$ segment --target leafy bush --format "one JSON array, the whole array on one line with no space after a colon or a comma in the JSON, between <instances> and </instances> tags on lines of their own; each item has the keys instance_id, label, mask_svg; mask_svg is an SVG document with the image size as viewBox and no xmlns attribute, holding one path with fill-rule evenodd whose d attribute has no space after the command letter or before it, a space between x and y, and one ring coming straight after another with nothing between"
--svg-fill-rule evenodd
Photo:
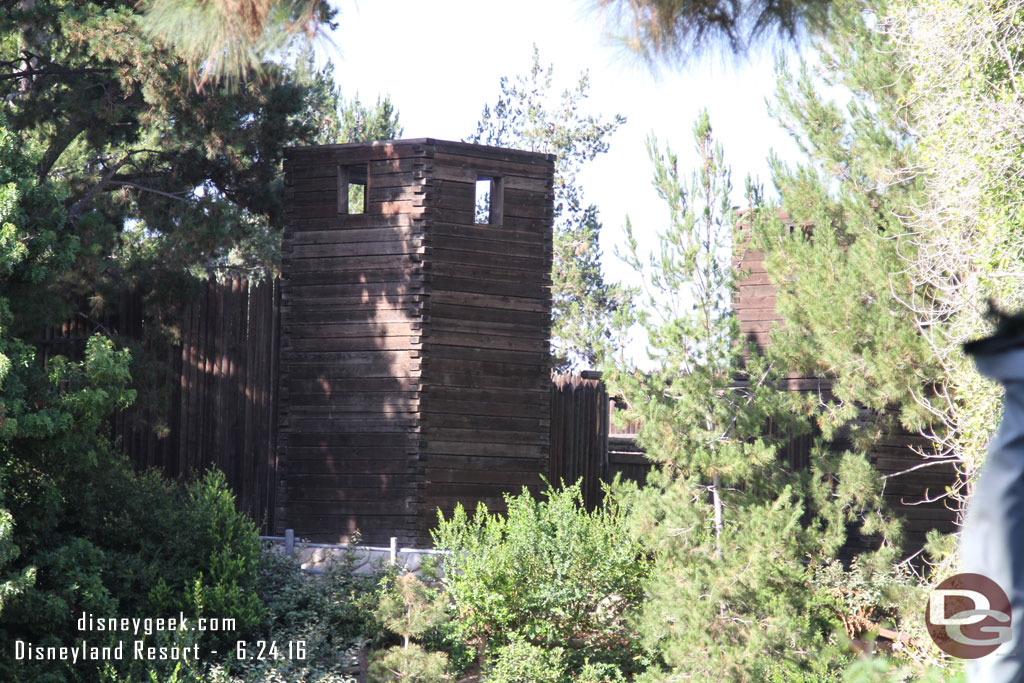
<instances>
[{"instance_id":1,"label":"leafy bush","mask_svg":"<svg viewBox=\"0 0 1024 683\"><path fill-rule=\"evenodd\" d=\"M545 649L521 639L513 639L509 644L497 649L489 666L486 679L488 683L559 683L564 679L566 666L563 648L557 647Z\"/></svg>"},{"instance_id":2,"label":"leafy bush","mask_svg":"<svg viewBox=\"0 0 1024 683\"><path fill-rule=\"evenodd\" d=\"M460 637L492 657L498 657L502 647L519 640L550 651L564 648L567 671L578 673L586 660L614 665L629 673L642 668L646 661L625 621L626 615L642 598L641 585L649 565L632 541L624 520L614 505L588 513L583 507L579 484L557 490L549 486L542 501L535 500L526 490L519 496L506 495L507 515L491 514L482 503L471 519L460 505L448 521L441 516L433 535L436 548L452 551L443 559L444 582L455 603L458 616L452 627Z\"/></svg>"},{"instance_id":3,"label":"leafy bush","mask_svg":"<svg viewBox=\"0 0 1024 683\"><path fill-rule=\"evenodd\" d=\"M0 616L0 631L7 643L19 638L40 645L73 645L82 638L95 645L116 645L118 639L132 641L134 635L77 630L77 620L83 611L98 617L168 617L183 612L191 621L201 616L236 619L235 630L218 632L159 632L145 637L147 646L189 646L199 642L201 649L216 648L251 633L264 622L265 611L255 590L260 548L256 529L246 517L235 510L233 498L221 473L212 471L182 490L154 473L137 475L123 458L110 451L97 453L96 470L59 498L59 505L53 505L49 528L36 524L32 543L20 542L22 555L14 567L35 567L36 585L11 598ZM13 652L0 652L0 679L18 681L97 680L96 664L13 660ZM176 662L145 664L127 658L111 664L105 677L146 678L151 670L162 678L172 675ZM46 498L32 494L11 508L16 520L22 518L26 508L46 503ZM11 466L4 474L16 482L17 469Z\"/></svg>"}]
</instances>

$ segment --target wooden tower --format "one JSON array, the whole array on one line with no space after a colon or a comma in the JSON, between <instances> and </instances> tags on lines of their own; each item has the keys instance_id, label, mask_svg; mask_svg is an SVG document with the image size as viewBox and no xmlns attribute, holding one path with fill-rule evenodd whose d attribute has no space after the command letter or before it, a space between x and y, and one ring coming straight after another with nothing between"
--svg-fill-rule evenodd
<instances>
[{"instance_id":1,"label":"wooden tower","mask_svg":"<svg viewBox=\"0 0 1024 683\"><path fill-rule=\"evenodd\" d=\"M321 542L347 542L358 528L364 543L379 545L396 535L403 544L426 543L439 508L448 514L459 501L471 509L481 500L492 510L504 508L501 493L537 487L547 466L549 444L550 338L553 156L429 138L288 149L285 155L287 218L283 247L280 375L279 476L276 531L292 527L298 536Z\"/></svg>"}]
</instances>

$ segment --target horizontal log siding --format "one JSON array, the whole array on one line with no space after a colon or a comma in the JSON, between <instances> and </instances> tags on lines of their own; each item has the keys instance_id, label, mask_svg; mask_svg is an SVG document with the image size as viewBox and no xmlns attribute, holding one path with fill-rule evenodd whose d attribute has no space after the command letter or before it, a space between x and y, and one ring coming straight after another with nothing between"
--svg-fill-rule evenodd
<instances>
[{"instance_id":1,"label":"horizontal log siding","mask_svg":"<svg viewBox=\"0 0 1024 683\"><path fill-rule=\"evenodd\" d=\"M503 493L527 486L536 489L548 463L550 290L553 157L468 144L421 140L292 149L286 156L287 227L284 243L282 314L279 525L313 540L345 541L359 528L364 542L381 543L393 534L407 544L428 542L438 507L449 513L459 502L471 508L479 501L501 510ZM358 164L368 166L367 213L338 216L337 167ZM501 178L505 212L500 225L474 225L475 180L480 176Z\"/></svg>"},{"instance_id":2,"label":"horizontal log siding","mask_svg":"<svg viewBox=\"0 0 1024 683\"><path fill-rule=\"evenodd\" d=\"M424 272L429 295L423 337L422 451L424 494L421 524L425 532L435 524L438 508L448 516L459 503L471 510L481 501L497 512L505 509L503 494L520 492L524 486L536 493L548 464L550 412L550 281L552 238L552 163L550 157L480 147L439 143L433 162L432 185L427 231L428 251ZM475 180L479 177L501 177L504 210L500 225L474 225Z\"/></svg>"},{"instance_id":3,"label":"horizontal log siding","mask_svg":"<svg viewBox=\"0 0 1024 683\"><path fill-rule=\"evenodd\" d=\"M285 163L287 225L283 243L282 320L278 531L293 527L298 536L321 542L350 542L358 531L363 542L379 546L395 535L403 545L418 541L417 511L422 501L417 442L423 309L424 212L430 186L426 172L429 154L425 145L415 144L336 146L287 150ZM339 214L338 166L367 165L367 213Z\"/></svg>"}]
</instances>

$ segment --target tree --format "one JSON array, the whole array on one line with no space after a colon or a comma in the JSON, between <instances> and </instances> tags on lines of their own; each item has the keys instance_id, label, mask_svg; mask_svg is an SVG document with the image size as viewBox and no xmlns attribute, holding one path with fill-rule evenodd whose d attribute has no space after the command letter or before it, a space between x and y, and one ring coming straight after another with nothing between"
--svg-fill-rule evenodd
<instances>
[{"instance_id":1,"label":"tree","mask_svg":"<svg viewBox=\"0 0 1024 683\"><path fill-rule=\"evenodd\" d=\"M201 90L208 81L221 81L245 78L247 74L261 71L263 60L271 54L282 57L309 49L312 41L325 27L332 29L337 26L331 21L337 12L321 0L260 0L188 2L184 3L173 0L149 0L143 4L145 11L143 25L146 32L170 46L185 60L197 89Z\"/></svg>"},{"instance_id":2,"label":"tree","mask_svg":"<svg viewBox=\"0 0 1024 683\"><path fill-rule=\"evenodd\" d=\"M808 161L792 167L772 159L773 182L781 198L779 206L764 207L755 226L755 244L766 252L766 266L778 292L777 307L785 320L772 339L788 366L812 376L832 377L833 402L807 404L827 438L850 420L863 405L882 415L890 408L907 429L925 427L930 417L916 400L936 376L934 358L915 326L913 312L903 303L913 298L916 284L905 265L917 249L901 219L922 196L921 178L912 171L916 164L912 111L908 104L908 84L892 55L892 39L867 24L884 15L885 2L835 2L832 35L819 47L821 84L844 86L852 98L845 108L824 96L805 62L796 75L781 71L774 114L802 148ZM866 448L877 434L877 428L854 431L856 446Z\"/></svg>"},{"instance_id":3,"label":"tree","mask_svg":"<svg viewBox=\"0 0 1024 683\"><path fill-rule=\"evenodd\" d=\"M375 682L404 681L423 683L439 683L452 678L446 674L448 659L444 652L428 652L419 644L412 641L423 637L448 620L447 606L449 602L447 596L441 591L432 588L409 572L396 577L390 591L385 592L378 603L376 614L387 629L401 636L403 643L375 656L370 666L370 679Z\"/></svg>"},{"instance_id":4,"label":"tree","mask_svg":"<svg viewBox=\"0 0 1024 683\"><path fill-rule=\"evenodd\" d=\"M485 106L476 131L467 141L555 155L554 204L555 225L552 276L552 350L559 368L595 364L595 349L606 335L613 310L623 302L623 289L604 281L599 240L601 225L596 205L586 204L578 177L583 165L608 149L608 139L626 119L617 115L607 122L579 111L588 94L589 78L586 72L582 73L574 88L565 90L559 100L553 102L553 66L543 69L536 46L529 75L500 80L501 94L495 104Z\"/></svg>"},{"instance_id":5,"label":"tree","mask_svg":"<svg viewBox=\"0 0 1024 683\"><path fill-rule=\"evenodd\" d=\"M605 13L613 36L632 52L654 68L662 63L672 66L679 66L721 44L736 55L747 53L776 35L793 41L804 31L818 32L826 27L830 0L592 0L594 6Z\"/></svg>"},{"instance_id":6,"label":"tree","mask_svg":"<svg viewBox=\"0 0 1024 683\"><path fill-rule=\"evenodd\" d=\"M982 378L960 349L963 342L983 336L990 328L986 302L992 300L1007 311L1024 309L1024 273L1019 256L1022 233L1018 217L1024 209L1024 187L1019 168L1022 126L1019 114L1019 61L1024 45L1020 24L1024 17L1021 4L973 0L947 3L894 1L885 28L896 45L901 62L913 75L907 94L915 103L914 132L924 196L903 219L918 248L907 253L906 266L917 287L906 304L936 366L933 394L918 397L936 422L931 431L940 453L957 463L962 475L959 504L965 504L968 485L981 466L993 426L998 424L1002 391L998 385Z\"/></svg>"},{"instance_id":7,"label":"tree","mask_svg":"<svg viewBox=\"0 0 1024 683\"><path fill-rule=\"evenodd\" d=\"M90 298L99 307L114 287L133 282L165 294L170 302L181 298L193 271L204 275L222 267L244 267L266 272L273 269L273 253L239 253L239 248L273 241L282 228L283 193L280 166L284 146L318 142L329 118L337 118L337 97L327 68L300 82L290 67L266 63L263 71L275 77L267 82L251 77L232 87L209 87L199 94L190 87L187 64L174 52L152 42L143 30L135 3L117 0L69 5L56 2L18 3L0 18L2 79L0 85L10 128L17 131L26 149L38 155L34 175L41 184L51 186L67 219L53 225L57 243L82 245L73 262L45 287L28 286L15 298L41 314L26 324L34 330L42 318L59 318L70 299ZM25 229L34 234L44 217L32 214Z\"/></svg>"},{"instance_id":8,"label":"tree","mask_svg":"<svg viewBox=\"0 0 1024 683\"><path fill-rule=\"evenodd\" d=\"M618 485L616 495L628 511L635 534L656 559L636 624L648 646L660 655L671 675L732 680L791 678L842 661L823 641L833 626L831 616L818 609L807 585L811 575L807 561L836 554L845 539L846 524L863 520L898 542L898 527L886 523L878 512L880 485L863 454L834 453L819 443L813 452L811 470L795 471L780 458L778 448L786 437L807 428L792 410L791 394L780 387L779 365L747 347L730 304L737 275L731 264L730 242L733 220L730 176L705 111L693 127L700 165L688 182L679 174L675 155L651 139L648 146L654 166L654 184L669 210L669 225L650 260L642 259L627 222L628 248L623 258L643 277L643 296L634 313L620 311L617 322L621 335L638 324L646 333L652 369L609 358L604 367L610 388L627 402L626 419L641 423L640 442L654 466L644 487ZM766 435L769 420L777 425L776 436Z\"/></svg>"},{"instance_id":9,"label":"tree","mask_svg":"<svg viewBox=\"0 0 1024 683\"><path fill-rule=\"evenodd\" d=\"M868 449L882 430L890 430L896 421L931 438L934 448L924 451L915 471L943 463L962 467L966 453L978 461L993 417L993 393L967 365L957 345L979 325L979 293L999 280L985 275L1001 268L992 256L1010 249L1012 229L986 232L962 214L950 224L922 220L950 197L969 205L977 178L997 178L989 151L1002 144L976 126L992 110L970 101L972 88L945 89L975 69L977 54L964 49L954 20L942 33L959 48L933 52L918 41L916 57L908 47L908 27L914 26L915 39L936 35L935 26L946 22L945 6L920 7L915 3L845 0L831 4L828 37L819 43L816 72L802 60L795 75L781 68L775 116L801 146L806 160L790 166L773 159L773 180L781 200L760 210L754 226L754 245L764 251L766 268L778 292L777 306L785 321L771 337L781 363L801 373L831 378L831 400L810 399L802 408L829 438L865 406L879 416L875 423L853 431L855 448ZM902 613L902 624L922 635L906 652L914 660L949 667L925 637L919 614ZM931 535L928 559L939 564L921 583L936 582L952 571L949 549L956 543ZM921 79L941 76L941 88L922 87ZM825 94L827 87L849 99L841 105ZM956 494L955 482L950 490L929 492L934 499ZM959 149L957 155L933 156L939 149ZM921 144L924 132L931 137L932 150ZM991 89L979 98L991 105ZM965 27L967 11L958 14Z\"/></svg>"}]
</instances>

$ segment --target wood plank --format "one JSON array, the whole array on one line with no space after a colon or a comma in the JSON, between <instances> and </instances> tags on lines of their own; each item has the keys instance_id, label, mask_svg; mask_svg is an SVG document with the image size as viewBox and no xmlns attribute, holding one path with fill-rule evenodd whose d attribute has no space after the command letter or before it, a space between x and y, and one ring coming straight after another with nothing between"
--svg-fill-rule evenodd
<instances>
[{"instance_id":1,"label":"wood plank","mask_svg":"<svg viewBox=\"0 0 1024 683\"><path fill-rule=\"evenodd\" d=\"M549 379L537 372L503 373L492 373L486 374L469 370L460 372L456 371L443 372L434 366L423 373L423 378L425 382L436 385L484 389L542 389ZM532 369L532 366L512 366L527 369Z\"/></svg>"},{"instance_id":2,"label":"wood plank","mask_svg":"<svg viewBox=\"0 0 1024 683\"><path fill-rule=\"evenodd\" d=\"M307 157L302 159L296 158L285 162L285 176L287 185L297 187L313 180L336 181L338 163L348 163L333 159L315 159ZM377 160L367 160L372 185L375 176L401 173L422 174L423 170L429 162L422 156L409 155L391 159Z\"/></svg>"},{"instance_id":3,"label":"wood plank","mask_svg":"<svg viewBox=\"0 0 1024 683\"><path fill-rule=\"evenodd\" d=\"M285 197L288 202L306 192L324 192L329 191L333 193L337 191L337 164L322 164L301 167L307 172L317 174L286 185L285 190ZM371 163L370 171L371 187L387 187L430 186L431 183L424 178L422 163L414 169L410 166L402 171L395 171Z\"/></svg>"},{"instance_id":4,"label":"wood plank","mask_svg":"<svg viewBox=\"0 0 1024 683\"><path fill-rule=\"evenodd\" d=\"M417 390L420 385L418 381L404 376L378 377L369 378L364 376L350 379L328 379L324 378L308 379L299 379L289 378L284 383L293 394L312 393L319 391L330 393L346 392L350 391L359 392L365 391L372 392L405 392Z\"/></svg>"},{"instance_id":5,"label":"wood plank","mask_svg":"<svg viewBox=\"0 0 1024 683\"><path fill-rule=\"evenodd\" d=\"M472 278L466 278L441 275L431 275L430 280L433 291L462 292L473 294L478 294L541 299L546 300L550 298L550 288L540 283L528 282L513 282L490 280L483 281Z\"/></svg>"},{"instance_id":6,"label":"wood plank","mask_svg":"<svg viewBox=\"0 0 1024 683\"><path fill-rule=\"evenodd\" d=\"M308 364L291 366L286 374L289 380L314 380L318 381L335 380L346 380L362 378L370 380L388 377L419 377L421 367L419 361L411 361L406 363L394 364L384 362L369 364L349 364L341 365L325 363L321 364Z\"/></svg>"},{"instance_id":7,"label":"wood plank","mask_svg":"<svg viewBox=\"0 0 1024 683\"><path fill-rule=\"evenodd\" d=\"M386 313L392 311L418 312L422 307L424 300L423 295L415 294L389 295L385 293L374 297L365 296L329 297L296 297L290 292L284 299L282 309L289 313L317 311L329 312L333 311L342 312L375 312Z\"/></svg>"},{"instance_id":8,"label":"wood plank","mask_svg":"<svg viewBox=\"0 0 1024 683\"><path fill-rule=\"evenodd\" d=\"M550 260L547 253L539 252L531 249L527 254L521 256L509 254L499 247L492 250L450 249L433 246L430 249L430 260L434 263L448 263L466 265L476 267L502 268L520 271L524 270L550 274ZM459 244L464 247L471 245Z\"/></svg>"},{"instance_id":9,"label":"wood plank","mask_svg":"<svg viewBox=\"0 0 1024 683\"><path fill-rule=\"evenodd\" d=\"M471 143L444 140L428 139L433 148L435 159L438 154L449 154L463 157L467 156L482 159L488 159L511 162L526 163L546 168L549 173L553 172L554 156L549 154Z\"/></svg>"},{"instance_id":10,"label":"wood plank","mask_svg":"<svg viewBox=\"0 0 1024 683\"><path fill-rule=\"evenodd\" d=\"M541 313L549 316L550 308L547 302L531 297L513 296L497 294L487 294L433 289L430 293L431 306L438 305L469 306L511 311L524 311Z\"/></svg>"},{"instance_id":11,"label":"wood plank","mask_svg":"<svg viewBox=\"0 0 1024 683\"><path fill-rule=\"evenodd\" d=\"M461 347L442 345L432 345L425 339L422 349L422 353L429 358L448 359L465 359L478 362L494 362L515 364L532 365L542 364L552 362L549 352L525 351L508 351L484 348Z\"/></svg>"},{"instance_id":12,"label":"wood plank","mask_svg":"<svg viewBox=\"0 0 1024 683\"><path fill-rule=\"evenodd\" d=\"M399 364L413 361L408 350L392 351L354 351L350 352L336 351L301 353L290 353L282 358L282 365L289 372L293 369L306 365L319 366L324 364L335 365L386 363Z\"/></svg>"},{"instance_id":13,"label":"wood plank","mask_svg":"<svg viewBox=\"0 0 1024 683\"><path fill-rule=\"evenodd\" d=\"M292 246L287 252L286 259L295 267L304 267L309 264L304 259L351 258L353 263L338 262L338 268L357 268L361 266L354 261L366 261L362 268L369 268L371 264L381 260L379 257L400 255L425 254L425 248L419 239L392 240L375 242L304 244ZM404 264L409 259L398 261Z\"/></svg>"},{"instance_id":14,"label":"wood plank","mask_svg":"<svg viewBox=\"0 0 1024 683\"><path fill-rule=\"evenodd\" d=\"M469 444L506 444L535 445L546 444L548 440L546 435L542 435L535 431L516 431L485 429L462 429L447 427L435 428L431 426L429 429L424 428L424 438L431 444L438 442L457 442Z\"/></svg>"},{"instance_id":15,"label":"wood plank","mask_svg":"<svg viewBox=\"0 0 1024 683\"><path fill-rule=\"evenodd\" d=\"M340 307L329 307L323 306L311 310L307 307L297 309L286 309L286 317L290 324L309 324L324 323L347 324L358 323L367 325L371 324L412 323L421 320L418 311L407 307L390 309L370 309L354 308L350 306Z\"/></svg>"},{"instance_id":16,"label":"wood plank","mask_svg":"<svg viewBox=\"0 0 1024 683\"><path fill-rule=\"evenodd\" d=\"M285 424L291 429L322 433L354 432L367 433L408 433L413 430L414 420L410 415L404 418L384 419L373 419L380 415L376 413L355 413L349 414L349 419L345 419L345 413L339 412L332 414L331 419L326 421L319 417L298 417L294 415L290 416Z\"/></svg>"},{"instance_id":17,"label":"wood plank","mask_svg":"<svg viewBox=\"0 0 1024 683\"><path fill-rule=\"evenodd\" d=\"M293 341L315 339L331 339L368 338L383 339L393 337L408 337L415 334L421 324L417 321L407 322L375 322L368 323L349 322L334 324L287 323L282 326L291 337Z\"/></svg>"},{"instance_id":18,"label":"wood plank","mask_svg":"<svg viewBox=\"0 0 1024 683\"><path fill-rule=\"evenodd\" d=\"M425 432L429 439L441 430L451 429L468 430L490 430L522 432L535 434L547 431L549 427L549 420L547 416L521 417L514 417L506 415L472 415L445 413L428 414L424 413L423 423L425 428Z\"/></svg>"},{"instance_id":19,"label":"wood plank","mask_svg":"<svg viewBox=\"0 0 1024 683\"><path fill-rule=\"evenodd\" d=\"M420 475L408 474L394 474L390 473L370 474L349 473L337 474L325 474L313 473L293 474L289 473L288 477L289 485L298 487L341 488L407 488L417 483Z\"/></svg>"},{"instance_id":20,"label":"wood plank","mask_svg":"<svg viewBox=\"0 0 1024 683\"><path fill-rule=\"evenodd\" d=\"M471 171L486 177L500 177L506 175L516 175L521 177L546 179L551 177L553 167L545 163L524 163L500 159L485 159L477 157L469 157L459 154L436 152L433 155L433 177L438 178L446 178L458 171Z\"/></svg>"},{"instance_id":21,"label":"wood plank","mask_svg":"<svg viewBox=\"0 0 1024 683\"><path fill-rule=\"evenodd\" d=\"M434 217L428 232L437 247L441 246L437 239L442 236L471 240L489 241L519 245L533 245L537 247L550 249L551 230L540 232L536 230L516 230L507 225L495 226L466 223L445 222ZM485 251L498 251L504 247L489 248Z\"/></svg>"},{"instance_id":22,"label":"wood plank","mask_svg":"<svg viewBox=\"0 0 1024 683\"><path fill-rule=\"evenodd\" d=\"M424 387L420 411L423 415L423 424L430 424L435 414L464 414L468 415L533 417L539 419L547 417L549 409L545 401L521 402L509 402L461 400L447 400L434 397L442 388L435 384L429 384ZM465 393L471 394L492 393L502 393L498 390L472 387L467 387ZM458 396L460 388L448 389L454 396Z\"/></svg>"},{"instance_id":23,"label":"wood plank","mask_svg":"<svg viewBox=\"0 0 1024 683\"><path fill-rule=\"evenodd\" d=\"M524 283L540 287L550 287L551 283L550 268L538 267L543 264L532 264L524 269L507 268L494 266L477 266L467 263L460 263L430 258L427 263L427 270L433 278L440 277L471 278L482 282L487 281L497 281L517 283Z\"/></svg>"},{"instance_id":24,"label":"wood plank","mask_svg":"<svg viewBox=\"0 0 1024 683\"><path fill-rule=\"evenodd\" d=\"M361 525L372 516L385 515L402 515L413 514L418 511L417 499L411 497L400 497L392 500L382 501L340 501L336 500L318 501L301 499L288 501L288 508L290 516L300 517L308 515L327 514L334 516L354 515L359 517ZM289 488L289 497L299 494L293 489Z\"/></svg>"},{"instance_id":25,"label":"wood plank","mask_svg":"<svg viewBox=\"0 0 1024 683\"><path fill-rule=\"evenodd\" d=\"M383 187L371 183L368 199L369 203L404 202L422 203L437 195L437 190L432 186L420 183L406 185L395 185Z\"/></svg>"},{"instance_id":26,"label":"wood plank","mask_svg":"<svg viewBox=\"0 0 1024 683\"><path fill-rule=\"evenodd\" d=\"M316 447L325 448L341 447L356 448L383 448L391 446L406 447L409 443L408 436L400 434L356 434L352 433L338 434L310 434L296 433L290 435L288 446L289 450L298 447L312 448Z\"/></svg>"},{"instance_id":27,"label":"wood plank","mask_svg":"<svg viewBox=\"0 0 1024 683\"><path fill-rule=\"evenodd\" d=\"M344 506L353 503L365 503L369 510L374 503L393 504L401 510L407 511L416 507L416 500L411 497L414 491L409 484L401 487L383 486L375 486L371 488L361 488L349 486L344 488L321 486L314 487L305 483L298 485L289 479L289 498L292 509L301 508L307 505L311 506L315 503L327 502Z\"/></svg>"},{"instance_id":28,"label":"wood plank","mask_svg":"<svg viewBox=\"0 0 1024 683\"><path fill-rule=\"evenodd\" d=\"M540 474L537 462L532 462L533 469L522 471L501 471L488 468L484 469L442 469L426 468L422 476L426 486L425 490L429 491L431 487L438 488L450 483L469 483L502 484L517 487L524 485L541 485ZM497 459L492 457L489 462Z\"/></svg>"},{"instance_id":29,"label":"wood plank","mask_svg":"<svg viewBox=\"0 0 1024 683\"><path fill-rule=\"evenodd\" d=\"M311 393L292 393L288 396L293 406L330 406L335 409L350 408L360 408L363 413L375 408L386 414L394 414L402 412L417 411L418 405L418 395L414 392L345 392L337 394Z\"/></svg>"},{"instance_id":30,"label":"wood plank","mask_svg":"<svg viewBox=\"0 0 1024 683\"><path fill-rule=\"evenodd\" d=\"M432 343L437 341L436 334L440 332L449 332L461 334L489 335L513 337L521 339L543 340L545 344L550 337L550 324L547 319L537 325L526 325L509 322L502 322L460 319L443 316L431 315L430 320L430 334Z\"/></svg>"},{"instance_id":31,"label":"wood plank","mask_svg":"<svg viewBox=\"0 0 1024 683\"><path fill-rule=\"evenodd\" d=\"M382 141L294 147L285 147L283 151L285 162L294 166L305 163L322 163L351 164L357 162L366 162L399 159L409 157L426 157L431 146L427 140L415 140Z\"/></svg>"},{"instance_id":32,"label":"wood plank","mask_svg":"<svg viewBox=\"0 0 1024 683\"><path fill-rule=\"evenodd\" d=\"M430 153L429 150L425 156L404 157L391 159L375 160L369 161L369 169L371 174L375 176L393 173L416 172L422 172L423 169L429 168L432 162L429 158Z\"/></svg>"},{"instance_id":33,"label":"wood plank","mask_svg":"<svg viewBox=\"0 0 1024 683\"><path fill-rule=\"evenodd\" d=\"M404 452L399 453L378 449L363 449L362 452L346 456L338 456L337 451L325 452L312 452L301 449L290 453L289 465L286 476L307 476L315 477L329 474L346 475L383 476L389 474L408 474L410 470L408 453Z\"/></svg>"},{"instance_id":34,"label":"wood plank","mask_svg":"<svg viewBox=\"0 0 1024 683\"><path fill-rule=\"evenodd\" d=\"M546 459L535 455L531 457L514 457L492 456L477 457L470 455L458 455L434 453L427 453L420 457L424 467L424 472L436 473L440 471L465 472L491 472L498 473L521 472L543 472L546 467Z\"/></svg>"},{"instance_id":35,"label":"wood plank","mask_svg":"<svg viewBox=\"0 0 1024 683\"><path fill-rule=\"evenodd\" d=\"M449 346L491 349L530 352L548 352L550 342L546 339L532 339L494 334L472 334L464 331L454 332L449 332L442 329L429 329L429 339L423 339L432 346L445 345Z\"/></svg>"},{"instance_id":36,"label":"wood plank","mask_svg":"<svg viewBox=\"0 0 1024 683\"><path fill-rule=\"evenodd\" d=\"M324 283L314 280L308 282L288 280L282 282L282 297L285 302L292 303L303 299L309 301L343 298L354 298L368 301L392 298L393 301L403 300L400 297L420 297L421 283L411 279L407 281L360 282L344 284L332 283Z\"/></svg>"},{"instance_id":37,"label":"wood plank","mask_svg":"<svg viewBox=\"0 0 1024 683\"><path fill-rule=\"evenodd\" d=\"M410 337L339 337L335 338L298 338L286 339L282 344L282 348L286 353L297 352L303 353L333 351L341 352L356 351L395 351L411 349L419 344L418 338Z\"/></svg>"},{"instance_id":38,"label":"wood plank","mask_svg":"<svg viewBox=\"0 0 1024 683\"><path fill-rule=\"evenodd\" d=\"M283 240L286 245L290 240L305 232L340 231L338 232L368 230L390 228L415 228L418 220L407 214L354 214L340 215L335 214L325 218L300 218L292 214L287 215L286 226Z\"/></svg>"},{"instance_id":39,"label":"wood plank","mask_svg":"<svg viewBox=\"0 0 1024 683\"><path fill-rule=\"evenodd\" d=\"M355 270L337 271L318 269L305 269L300 272L291 272L287 281L290 286L310 285L316 287L323 287L347 285L364 285L367 295L375 295L388 289L379 287L370 287L370 285L387 283L387 287L417 282L421 278L418 274L419 266L406 268L393 268L363 271Z\"/></svg>"},{"instance_id":40,"label":"wood plank","mask_svg":"<svg viewBox=\"0 0 1024 683\"><path fill-rule=\"evenodd\" d=\"M546 330L545 335L549 334L550 322L550 315L545 311L522 311L505 308L443 304L435 301L430 307L430 319L435 320L443 319L480 322L505 323Z\"/></svg>"},{"instance_id":41,"label":"wood plank","mask_svg":"<svg viewBox=\"0 0 1024 683\"><path fill-rule=\"evenodd\" d=\"M548 263L549 268L552 257L551 236L540 233L533 233L533 238L521 240L498 239L492 234L478 234L454 235L434 230L433 226L428 230L423 243L429 247L431 253L442 250L467 253L466 258L478 258L482 260L492 255L505 255L519 259L528 259ZM462 254L446 254L442 251L440 258L450 261L458 261ZM467 230L493 230L487 226L462 226Z\"/></svg>"},{"instance_id":42,"label":"wood plank","mask_svg":"<svg viewBox=\"0 0 1024 683\"><path fill-rule=\"evenodd\" d=\"M454 223L466 226L475 226L475 218L474 211L472 206L468 206L464 209L452 208L441 208L429 206L429 217L432 222Z\"/></svg>"},{"instance_id":43,"label":"wood plank","mask_svg":"<svg viewBox=\"0 0 1024 683\"><path fill-rule=\"evenodd\" d=\"M329 283L381 281L378 279L369 279L370 276L389 275L387 279L401 282L407 280L413 274L419 272L422 257L417 253L418 249L411 253L399 251L391 245L382 245L384 254L371 255L348 254L325 258L311 257L288 259L291 280L296 281L312 272L324 273L321 277Z\"/></svg>"}]
</instances>

